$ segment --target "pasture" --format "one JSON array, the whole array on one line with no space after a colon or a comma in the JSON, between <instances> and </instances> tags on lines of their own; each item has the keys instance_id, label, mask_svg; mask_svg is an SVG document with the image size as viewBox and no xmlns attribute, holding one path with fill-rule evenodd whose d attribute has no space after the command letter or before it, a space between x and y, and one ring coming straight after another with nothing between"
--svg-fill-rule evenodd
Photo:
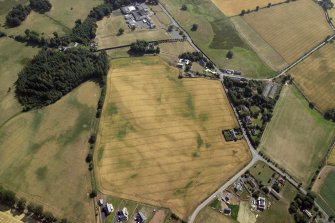
<instances>
[{"instance_id":1,"label":"pasture","mask_svg":"<svg viewBox=\"0 0 335 223\"><path fill-rule=\"evenodd\" d=\"M287 63L292 63L309 50L325 39L328 35L332 34L332 30L326 21L325 16L321 8L315 2L308 0L300 0L286 4L282 4L271 8L263 9L256 13L248 14L242 17L248 24L253 29L280 55L282 56Z\"/></svg>"},{"instance_id":2,"label":"pasture","mask_svg":"<svg viewBox=\"0 0 335 223\"><path fill-rule=\"evenodd\" d=\"M284 0L252 0L254 1L246 0L212 0L213 3L227 16L233 16L238 15L240 14L242 10L255 10L255 9L258 5L260 8L265 7L270 3L274 4L282 2L284 2Z\"/></svg>"},{"instance_id":3,"label":"pasture","mask_svg":"<svg viewBox=\"0 0 335 223\"><path fill-rule=\"evenodd\" d=\"M164 6L173 16L191 37L195 44L220 68L228 68L240 70L242 71L243 75L250 77L267 77L274 76L275 73L265 64L262 61L254 51L250 48L248 44L244 42L238 34L230 20L213 4L211 0L161 0L161 2ZM232 51L234 55L232 59L228 60L226 57L228 50ZM192 24L198 24L198 28L197 31L191 31ZM187 11L183 11L179 8L184 4L187 6Z\"/></svg>"},{"instance_id":4,"label":"pasture","mask_svg":"<svg viewBox=\"0 0 335 223\"><path fill-rule=\"evenodd\" d=\"M13 28L6 29L5 32L9 35L25 35L25 30L28 29L32 31L34 31L45 37L53 37L53 32L56 32L61 36L69 32L69 28L66 27L62 25L58 22L45 14L40 14L36 12L32 11L30 13L20 26Z\"/></svg>"},{"instance_id":5,"label":"pasture","mask_svg":"<svg viewBox=\"0 0 335 223\"><path fill-rule=\"evenodd\" d=\"M23 113L13 118L0 128L0 184L16 192L19 196L23 196L29 201L33 201L43 205L45 210L51 211L56 217L66 217L72 222L92 222L94 215L92 200L88 198L88 194L91 190L90 178L85 159L87 154L88 146L87 142L91 132L91 127L95 118L96 106L99 96L99 88L93 81L82 85L64 97L56 103L42 109Z\"/></svg>"},{"instance_id":6,"label":"pasture","mask_svg":"<svg viewBox=\"0 0 335 223\"><path fill-rule=\"evenodd\" d=\"M263 152L282 167L283 167L294 177L305 186L308 185L322 159L325 157L335 135L335 124L324 119L317 111L310 109L308 103L297 89L293 86L284 86L280 97L274 110L273 116L270 122L267 126L263 134L259 148L259 150Z\"/></svg>"},{"instance_id":7,"label":"pasture","mask_svg":"<svg viewBox=\"0 0 335 223\"><path fill-rule=\"evenodd\" d=\"M236 223L238 222L236 221L231 218L224 215L223 214L216 211L209 207L205 207L204 209L200 211L194 222L197 223Z\"/></svg>"},{"instance_id":8,"label":"pasture","mask_svg":"<svg viewBox=\"0 0 335 223\"><path fill-rule=\"evenodd\" d=\"M308 99L309 101L313 102L320 111L323 112L327 111L329 109L335 108L335 102L334 98L335 92L335 62L333 58L335 57L335 44L326 44L326 45L314 53L299 64L290 71L289 72L293 77L295 82L298 87Z\"/></svg>"},{"instance_id":9,"label":"pasture","mask_svg":"<svg viewBox=\"0 0 335 223\"><path fill-rule=\"evenodd\" d=\"M38 49L26 46L11 39L7 38L0 38L0 59L1 63L0 70L0 83L1 81L0 90L0 127L8 119L21 111L21 107L15 98L15 88L14 84L17 79L17 74L23 67L38 51Z\"/></svg>"},{"instance_id":10,"label":"pasture","mask_svg":"<svg viewBox=\"0 0 335 223\"><path fill-rule=\"evenodd\" d=\"M103 0L81 0L79 5L77 0L49 0L53 7L50 11L45 14L50 17L61 25L71 29L72 28L73 28L77 19L81 19L83 21L87 16L92 8L103 3Z\"/></svg>"},{"instance_id":11,"label":"pasture","mask_svg":"<svg viewBox=\"0 0 335 223\"><path fill-rule=\"evenodd\" d=\"M176 66L176 62L177 62L179 58L177 57L181 54L185 52L193 52L196 50L188 43L190 42L187 41L183 42L165 43L159 44L160 49L160 53L159 56L163 58L168 64L172 66Z\"/></svg>"},{"instance_id":12,"label":"pasture","mask_svg":"<svg viewBox=\"0 0 335 223\"><path fill-rule=\"evenodd\" d=\"M317 180L322 182L316 182L316 184L321 184L316 188L314 188L314 191L318 193L317 201L325 210L329 215L335 215L335 168L333 167L326 167L321 171L320 175L320 179Z\"/></svg>"},{"instance_id":13,"label":"pasture","mask_svg":"<svg viewBox=\"0 0 335 223\"><path fill-rule=\"evenodd\" d=\"M157 24L157 28L153 29L137 29L133 31L129 29L123 16L123 15L118 12L113 12L111 16L106 17L102 20L97 22L98 27L96 35L96 40L98 44L99 49L118 46L127 45L137 41L135 40L144 40L149 41L169 39L171 38L164 28L159 28L159 25ZM118 30L121 28L125 29L123 35L118 35Z\"/></svg>"},{"instance_id":14,"label":"pasture","mask_svg":"<svg viewBox=\"0 0 335 223\"><path fill-rule=\"evenodd\" d=\"M146 57L114 60L107 81L107 93L100 123L100 127L95 150L94 161L98 187L103 193L153 205L167 207L182 218L186 219L197 205L250 160L250 155L245 141L225 142L221 133L222 129L237 127L238 125L222 87L218 81L199 79L178 79L178 70L167 65L159 56Z\"/></svg>"}]
</instances>

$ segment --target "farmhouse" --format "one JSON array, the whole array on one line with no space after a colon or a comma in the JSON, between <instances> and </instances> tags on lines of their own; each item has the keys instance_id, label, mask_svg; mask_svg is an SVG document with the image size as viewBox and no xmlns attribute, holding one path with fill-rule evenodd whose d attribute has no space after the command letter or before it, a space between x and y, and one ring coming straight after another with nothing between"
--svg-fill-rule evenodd
<instances>
[{"instance_id":1,"label":"farmhouse","mask_svg":"<svg viewBox=\"0 0 335 223\"><path fill-rule=\"evenodd\" d=\"M124 15L125 20L129 27L129 28L133 28L137 27L144 28L144 27L149 28L155 28L156 26L150 17L152 14L149 9L145 3L140 4L137 3L134 5L123 7L122 6L121 11Z\"/></svg>"},{"instance_id":2,"label":"farmhouse","mask_svg":"<svg viewBox=\"0 0 335 223\"><path fill-rule=\"evenodd\" d=\"M118 217L118 221L122 221L121 222L129 220L128 219L128 211L126 207L122 208L124 209L118 211L117 213Z\"/></svg>"},{"instance_id":3,"label":"farmhouse","mask_svg":"<svg viewBox=\"0 0 335 223\"><path fill-rule=\"evenodd\" d=\"M145 216L142 212L138 212L135 219L136 223L144 223L146 221L146 217Z\"/></svg>"},{"instance_id":4,"label":"farmhouse","mask_svg":"<svg viewBox=\"0 0 335 223\"><path fill-rule=\"evenodd\" d=\"M259 210L265 210L266 206L266 202L265 198L261 197L260 196L257 200L257 206Z\"/></svg>"},{"instance_id":5,"label":"farmhouse","mask_svg":"<svg viewBox=\"0 0 335 223\"><path fill-rule=\"evenodd\" d=\"M107 202L104 208L104 211L106 215L107 215L111 214L114 210L113 205L108 203Z\"/></svg>"},{"instance_id":6,"label":"farmhouse","mask_svg":"<svg viewBox=\"0 0 335 223\"><path fill-rule=\"evenodd\" d=\"M121 11L123 14L127 14L131 13L131 12L136 10L135 6L126 6L121 8Z\"/></svg>"}]
</instances>

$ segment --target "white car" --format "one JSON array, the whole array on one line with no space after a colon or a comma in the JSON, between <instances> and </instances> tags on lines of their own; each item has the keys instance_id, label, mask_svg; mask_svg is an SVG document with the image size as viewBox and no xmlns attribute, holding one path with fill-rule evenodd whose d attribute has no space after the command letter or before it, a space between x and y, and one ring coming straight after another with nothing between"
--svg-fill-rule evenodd
<instances>
[{"instance_id":1,"label":"white car","mask_svg":"<svg viewBox=\"0 0 335 223\"><path fill-rule=\"evenodd\" d=\"M103 205L103 199L101 197L98 201L98 205L101 206Z\"/></svg>"}]
</instances>

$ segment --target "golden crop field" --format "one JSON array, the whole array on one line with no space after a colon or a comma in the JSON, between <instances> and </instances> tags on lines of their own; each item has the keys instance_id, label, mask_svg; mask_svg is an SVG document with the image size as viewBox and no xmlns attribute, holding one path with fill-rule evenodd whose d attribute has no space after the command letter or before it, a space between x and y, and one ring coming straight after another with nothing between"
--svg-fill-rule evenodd
<instances>
[{"instance_id":1,"label":"golden crop field","mask_svg":"<svg viewBox=\"0 0 335 223\"><path fill-rule=\"evenodd\" d=\"M237 127L238 125L222 87L218 81L199 79L178 79L178 69L169 66L159 57L152 57L130 58L114 60L107 81L107 93L100 123L100 127L95 150L94 160L98 186L103 193L150 204L169 208L181 217L186 219L198 204L247 163L251 158L245 141L225 142L221 133L222 129Z\"/></svg>"},{"instance_id":2,"label":"golden crop field","mask_svg":"<svg viewBox=\"0 0 335 223\"><path fill-rule=\"evenodd\" d=\"M335 55L335 44L326 44L326 45L314 53L299 64L295 67L289 72L294 78L295 83L302 91L305 96L312 102L323 112L329 109L335 108L335 63L334 59Z\"/></svg>"},{"instance_id":3,"label":"golden crop field","mask_svg":"<svg viewBox=\"0 0 335 223\"><path fill-rule=\"evenodd\" d=\"M325 38L333 32L326 21L325 16L321 8L315 2L308 0L300 0L298 1L292 2L261 10L257 13L253 13L243 16L244 20L276 51L283 57L286 62L291 63L296 60L309 50L325 39Z\"/></svg>"},{"instance_id":4,"label":"golden crop field","mask_svg":"<svg viewBox=\"0 0 335 223\"><path fill-rule=\"evenodd\" d=\"M88 195L91 190L90 177L85 160L88 150L88 146L87 142L91 132L92 121L95 120L96 105L99 97L99 88L95 83L91 82L82 85L55 103L42 109L22 113L9 121L0 128L0 185L1 185L16 192L19 197L23 196L30 202L32 201L43 205L44 210L50 211L58 218L67 217L71 222L93 222L94 214L94 210L92 202Z\"/></svg>"},{"instance_id":5,"label":"golden crop field","mask_svg":"<svg viewBox=\"0 0 335 223\"><path fill-rule=\"evenodd\" d=\"M284 2L284 0L212 0L213 3L227 16L231 16L238 15L240 14L242 10L249 10L247 9L254 10L257 6L261 7L264 7L268 5L268 3L272 3L273 4L277 3Z\"/></svg>"}]
</instances>

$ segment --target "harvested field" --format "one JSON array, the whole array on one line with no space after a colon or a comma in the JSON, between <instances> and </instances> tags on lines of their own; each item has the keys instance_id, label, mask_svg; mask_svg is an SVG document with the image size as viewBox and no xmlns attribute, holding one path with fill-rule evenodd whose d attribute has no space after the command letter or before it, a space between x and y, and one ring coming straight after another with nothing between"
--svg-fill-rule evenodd
<instances>
[{"instance_id":1,"label":"harvested field","mask_svg":"<svg viewBox=\"0 0 335 223\"><path fill-rule=\"evenodd\" d=\"M235 223L238 221L233 220L233 219L222 214L214 210L209 207L205 207L198 215L194 222L197 223Z\"/></svg>"},{"instance_id":2,"label":"harvested field","mask_svg":"<svg viewBox=\"0 0 335 223\"><path fill-rule=\"evenodd\" d=\"M288 66L288 64L282 57L282 56L277 53L258 33L249 26L243 18L244 17L237 16L230 19L239 33L244 39L253 49L264 62L270 67L274 70L278 71Z\"/></svg>"},{"instance_id":3,"label":"harvested field","mask_svg":"<svg viewBox=\"0 0 335 223\"><path fill-rule=\"evenodd\" d=\"M248 24L252 28L279 54L282 56L287 63L292 63L309 50L325 39L328 35L332 34L332 30L326 21L325 16L321 8L315 2L308 0L299 0L288 4L284 4L266 9L261 10L257 13L253 13L243 16L243 18Z\"/></svg>"},{"instance_id":4,"label":"harvested field","mask_svg":"<svg viewBox=\"0 0 335 223\"><path fill-rule=\"evenodd\" d=\"M305 186L308 185L311 179L318 167L321 161L326 155L328 149L332 142L335 135L335 124L326 120L316 111L309 108L308 103L297 89L293 85L284 87L280 97L275 108L271 122L267 125L260 143L259 149L270 157L274 161L284 168L294 177Z\"/></svg>"},{"instance_id":5,"label":"harvested field","mask_svg":"<svg viewBox=\"0 0 335 223\"><path fill-rule=\"evenodd\" d=\"M167 33L165 29L161 28L151 29L137 29L133 31L129 29L124 19L123 15L117 12L113 12L110 17L106 17L102 20L97 22L98 26L96 36L96 40L99 45L99 49L118 46L126 45L136 41L137 40L144 40L149 41L169 39L172 37ZM122 27L124 30L124 34L118 36L118 31Z\"/></svg>"},{"instance_id":6,"label":"harvested field","mask_svg":"<svg viewBox=\"0 0 335 223\"><path fill-rule=\"evenodd\" d=\"M239 35L230 20L215 6L211 0L161 0L160 1L168 11L172 14L175 19L191 37L195 44L220 68L226 69L227 68L239 70L246 76L257 78L274 76L275 72L269 68ZM234 55L230 60L226 59L226 55L230 49ZM192 24L198 24L198 28L197 31L191 31ZM182 5L187 5L187 11L180 10Z\"/></svg>"},{"instance_id":7,"label":"harvested field","mask_svg":"<svg viewBox=\"0 0 335 223\"><path fill-rule=\"evenodd\" d=\"M251 0L253 1L247 0L212 0L212 1L226 16L230 16L239 15L243 9L244 10L247 11L248 9L251 10L255 10L255 9L258 5L260 8L265 7L270 3L274 4L284 2L284 0Z\"/></svg>"},{"instance_id":8,"label":"harvested field","mask_svg":"<svg viewBox=\"0 0 335 223\"><path fill-rule=\"evenodd\" d=\"M0 59L1 63L0 70L0 83L1 81L0 90L0 127L8 119L21 111L21 107L15 98L15 88L14 84L17 79L17 74L23 67L38 51L38 49L26 46L11 39L7 38L0 38Z\"/></svg>"},{"instance_id":9,"label":"harvested field","mask_svg":"<svg viewBox=\"0 0 335 223\"><path fill-rule=\"evenodd\" d=\"M335 44L326 44L326 45L314 53L309 57L305 60L299 64L289 72L294 78L295 83L298 87L308 99L309 101L313 102L320 111L323 112L327 111L329 109L335 108L335 102L334 98L335 94L335 63L334 59L335 55Z\"/></svg>"},{"instance_id":10,"label":"harvested field","mask_svg":"<svg viewBox=\"0 0 335 223\"><path fill-rule=\"evenodd\" d=\"M1 206L0 208L0 222L3 223L24 223L22 222L29 223L37 223L36 221L32 220L31 220L24 215L24 214L12 216L14 215L9 211L11 210L5 211L1 210Z\"/></svg>"},{"instance_id":11,"label":"harvested field","mask_svg":"<svg viewBox=\"0 0 335 223\"><path fill-rule=\"evenodd\" d=\"M326 212L330 215L335 215L335 167L331 166L325 166L321 171L318 178L314 184L312 190L318 194L317 200L318 202Z\"/></svg>"},{"instance_id":12,"label":"harvested field","mask_svg":"<svg viewBox=\"0 0 335 223\"><path fill-rule=\"evenodd\" d=\"M29 201L33 201L43 205L45 210L51 211L56 217L66 217L72 222L93 222L94 214L92 204L92 200L87 196L91 189L89 174L85 160L87 154L88 146L87 141L91 133L91 127L95 118L96 106L99 96L99 88L93 81L82 85L67 95L57 102L45 108L20 114L6 123L0 130L0 184L16 192L19 196L23 196Z\"/></svg>"},{"instance_id":13,"label":"harvested field","mask_svg":"<svg viewBox=\"0 0 335 223\"><path fill-rule=\"evenodd\" d=\"M240 207L237 219L239 221L237 222L250 223L256 223L256 217L254 213L250 211L250 205L248 201L243 201L241 202L240 203Z\"/></svg>"},{"instance_id":14,"label":"harvested field","mask_svg":"<svg viewBox=\"0 0 335 223\"><path fill-rule=\"evenodd\" d=\"M170 208L173 212L186 219L199 202L205 198L248 162L251 158L245 141L225 142L221 133L221 129L234 127L238 125L224 92L219 82L201 79L178 79L178 70L169 66L159 57L143 57L114 60L107 81L107 93L100 123L100 130L97 139L94 159L98 186L103 193L137 201Z\"/></svg>"}]
</instances>

